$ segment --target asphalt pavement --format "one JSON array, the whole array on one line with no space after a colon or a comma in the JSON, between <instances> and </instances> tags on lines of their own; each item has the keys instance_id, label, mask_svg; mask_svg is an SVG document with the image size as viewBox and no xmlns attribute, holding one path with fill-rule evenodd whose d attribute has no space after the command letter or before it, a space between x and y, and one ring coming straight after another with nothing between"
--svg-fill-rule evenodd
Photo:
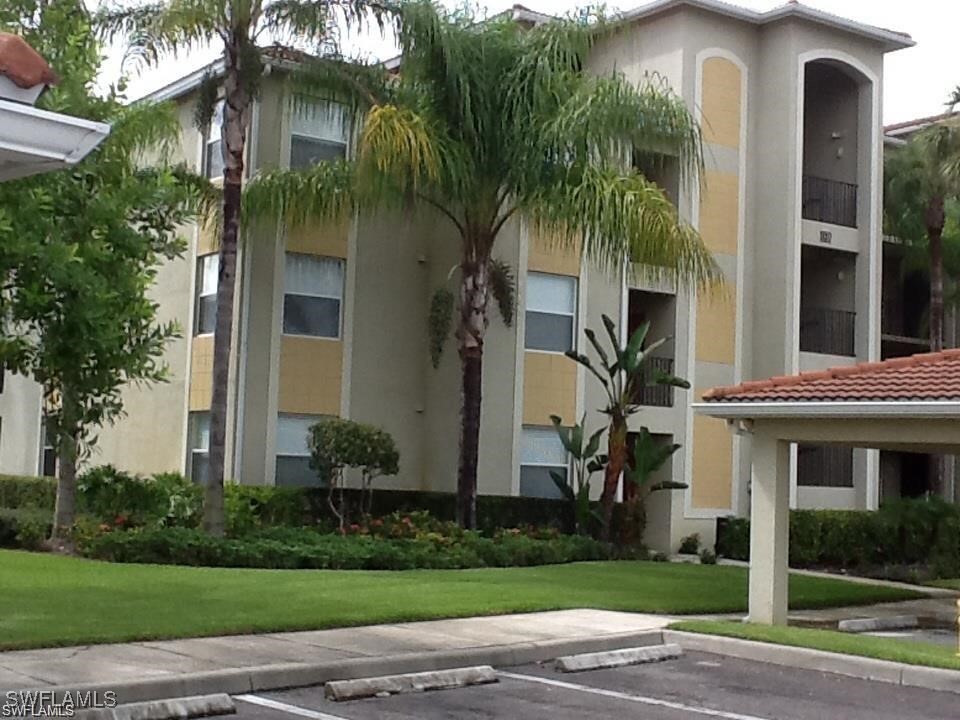
<instances>
[{"instance_id":1,"label":"asphalt pavement","mask_svg":"<svg viewBox=\"0 0 960 720\"><path fill-rule=\"evenodd\" d=\"M493 718L533 720L599 720L603 718L636 718L646 720L700 720L707 718L737 720L956 720L960 714L957 694L889 684L690 651L681 658L661 663L579 673L558 673L551 664L498 668L499 681L495 684L344 702L326 701L321 686L235 697L238 720L434 720L489 720Z\"/></svg>"}]
</instances>

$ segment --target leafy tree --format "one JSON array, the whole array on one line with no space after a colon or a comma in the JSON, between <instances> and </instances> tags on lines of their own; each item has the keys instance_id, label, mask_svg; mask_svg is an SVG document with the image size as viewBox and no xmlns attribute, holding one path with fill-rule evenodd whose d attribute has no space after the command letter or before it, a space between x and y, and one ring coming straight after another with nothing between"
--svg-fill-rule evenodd
<instances>
[{"instance_id":1,"label":"leafy tree","mask_svg":"<svg viewBox=\"0 0 960 720\"><path fill-rule=\"evenodd\" d=\"M56 0L21 6L22 15L13 26L62 63L57 68L68 80L45 100L48 107L113 124L111 135L98 150L74 168L0 185L0 198L14 241L2 244L0 263L7 281L2 311L7 333L0 348L5 366L35 379L43 387L47 431L58 451L60 471L52 538L62 540L74 521L77 461L96 443L96 429L123 414L122 390L130 382L163 382L167 369L160 358L168 341L178 334L176 324L157 322L157 305L148 296L160 264L181 254L184 245L177 235L178 226L191 218L197 206L199 184L182 171L166 167L141 168L138 162L148 150L161 153L178 135L179 127L171 107L144 104L126 107L116 89L99 98L91 88L102 58L80 0Z\"/></svg>"},{"instance_id":2,"label":"leafy tree","mask_svg":"<svg viewBox=\"0 0 960 720\"><path fill-rule=\"evenodd\" d=\"M960 198L960 120L949 120L921 130L902 146L888 150L885 156L884 179L884 218L885 232L896 236L911 246L924 248L928 262L930 287L929 326L931 351L940 351L943 347L944 323L944 234L947 223L947 206Z\"/></svg>"},{"instance_id":3,"label":"leafy tree","mask_svg":"<svg viewBox=\"0 0 960 720\"><path fill-rule=\"evenodd\" d=\"M224 101L221 128L221 142L223 165L223 189L220 221L219 268L214 339L212 395L210 417L209 476L205 491L203 527L211 534L222 537L225 527L223 490L227 402L233 314L245 152L253 104L264 68L259 42L272 38L305 39L326 46L335 39L339 22L358 26L371 14L381 24L390 10L385 4L364 0L159 0L129 7L104 7L96 18L104 38L112 39L122 37L128 39L130 55L154 66L167 57L213 43L223 43L223 79L208 77L200 91L196 117L200 126L207 126L221 93Z\"/></svg>"},{"instance_id":4,"label":"leafy tree","mask_svg":"<svg viewBox=\"0 0 960 720\"><path fill-rule=\"evenodd\" d=\"M571 483L563 473L550 471L551 477L563 496L573 507L576 532L584 534L588 531L592 519L597 517L590 505L590 478L596 472L603 469L606 462L606 455L598 455L601 437L606 428L601 428L588 437L585 436L586 416L571 428L564 427L562 418L552 414L550 418L564 448L573 460L574 477Z\"/></svg>"},{"instance_id":5,"label":"leafy tree","mask_svg":"<svg viewBox=\"0 0 960 720\"><path fill-rule=\"evenodd\" d=\"M475 527L484 343L494 300L508 325L512 321L511 272L495 255L497 239L511 219L523 218L562 248L577 248L613 274L626 264L643 263L644 271L701 286L719 277L712 257L694 230L681 221L662 189L629 164L634 150L675 155L685 180L694 177L701 164L701 135L685 104L656 76L646 76L637 86L618 71L596 76L582 71L591 50L611 27L600 15L590 13L526 28L503 16L480 23L467 11L449 12L426 0L410 0L399 7L400 70L327 59L310 65L303 81L335 92L363 116L355 160L320 164L308 170L267 172L251 182L245 203L250 216L280 215L293 224L415 203L436 212L459 246L459 289L454 304L442 295L431 306L432 352L435 359L447 326L442 320L443 311L456 305L455 333L461 368L461 416L457 519L466 527Z\"/></svg>"},{"instance_id":6,"label":"leafy tree","mask_svg":"<svg viewBox=\"0 0 960 720\"><path fill-rule=\"evenodd\" d=\"M620 541L627 545L642 543L647 521L647 501L650 495L655 492L687 488L687 484L668 480L655 483L651 482L653 474L662 468L681 446L675 443L664 443L656 441L646 427L641 427L631 450L630 462L624 473L624 480L635 488L626 502L626 516Z\"/></svg>"},{"instance_id":7,"label":"leafy tree","mask_svg":"<svg viewBox=\"0 0 960 720\"><path fill-rule=\"evenodd\" d=\"M661 385L688 389L691 385L685 380L648 365L653 352L666 341L661 339L646 346L646 339L650 325L646 322L636 329L625 345L621 346L616 325L606 314L602 319L610 344L610 354L603 346L592 329L586 329L584 333L597 355L600 365L599 370L587 355L568 350L566 355L579 364L599 380L607 395L607 405L600 411L609 417L607 457L601 501L603 516L604 538L609 540L616 492L621 476L628 467L628 418L639 411L640 407L636 399L644 386ZM627 477L641 487L647 484L650 474L665 462L675 449L663 456L663 452L649 446L653 439L641 433L635 452L639 453L638 461Z\"/></svg>"},{"instance_id":8,"label":"leafy tree","mask_svg":"<svg viewBox=\"0 0 960 720\"><path fill-rule=\"evenodd\" d=\"M369 514L372 507L372 483L375 478L384 475L395 475L399 470L399 454L391 434L370 425L339 418L330 418L311 426L308 441L311 452L311 464L328 487L328 504L334 514L338 518L340 531L344 530L345 516L343 495L344 479L343 473L348 468L358 468L361 472L361 512ZM335 501L335 491L339 495Z\"/></svg>"}]
</instances>

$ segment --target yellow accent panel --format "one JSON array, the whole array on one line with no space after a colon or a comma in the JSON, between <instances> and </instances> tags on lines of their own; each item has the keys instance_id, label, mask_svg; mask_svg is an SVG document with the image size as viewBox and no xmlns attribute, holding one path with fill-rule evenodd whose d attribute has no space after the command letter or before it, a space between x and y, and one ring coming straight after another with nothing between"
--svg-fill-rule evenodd
<instances>
[{"instance_id":1,"label":"yellow accent panel","mask_svg":"<svg viewBox=\"0 0 960 720\"><path fill-rule=\"evenodd\" d=\"M563 355L525 350L523 380L523 425L551 426L549 415L555 414L561 417L566 425L572 425L576 420L577 364Z\"/></svg>"},{"instance_id":2,"label":"yellow accent panel","mask_svg":"<svg viewBox=\"0 0 960 720\"><path fill-rule=\"evenodd\" d=\"M702 66L702 92L701 105L703 117L703 133L706 142L732 147L738 147L740 142L741 100L741 71L732 61L718 56L705 59Z\"/></svg>"},{"instance_id":3,"label":"yellow accent panel","mask_svg":"<svg viewBox=\"0 0 960 720\"><path fill-rule=\"evenodd\" d=\"M290 229L287 236L286 249L289 252L319 255L346 259L347 255L349 228L349 224L345 222L336 225L299 227Z\"/></svg>"},{"instance_id":4,"label":"yellow accent panel","mask_svg":"<svg viewBox=\"0 0 960 720\"><path fill-rule=\"evenodd\" d=\"M706 245L713 252L734 255L738 255L739 215L739 177L735 174L707 171L704 176L704 184L701 194L699 229Z\"/></svg>"},{"instance_id":5,"label":"yellow accent panel","mask_svg":"<svg viewBox=\"0 0 960 720\"><path fill-rule=\"evenodd\" d=\"M720 293L707 297L699 297L697 304L696 329L696 361L735 364L736 327L735 286L729 285Z\"/></svg>"},{"instance_id":6,"label":"yellow accent panel","mask_svg":"<svg viewBox=\"0 0 960 720\"><path fill-rule=\"evenodd\" d=\"M340 415L343 355L343 345L341 341L287 336L282 338L280 356L279 385L279 409L280 413Z\"/></svg>"},{"instance_id":7,"label":"yellow accent panel","mask_svg":"<svg viewBox=\"0 0 960 720\"><path fill-rule=\"evenodd\" d=\"M212 224L208 224L200 223L198 227L197 254L200 256L217 252L219 248L219 237L215 229Z\"/></svg>"},{"instance_id":8,"label":"yellow accent panel","mask_svg":"<svg viewBox=\"0 0 960 720\"><path fill-rule=\"evenodd\" d=\"M211 335L195 336L192 341L190 369L189 402L189 411L202 411L210 409L212 394L212 371L214 347L214 337Z\"/></svg>"},{"instance_id":9,"label":"yellow accent panel","mask_svg":"<svg viewBox=\"0 0 960 720\"><path fill-rule=\"evenodd\" d=\"M528 258L528 270L533 271L572 276L580 276L580 259L579 242L577 249L559 247L546 236L540 234L535 229L531 228Z\"/></svg>"},{"instance_id":10,"label":"yellow accent panel","mask_svg":"<svg viewBox=\"0 0 960 720\"><path fill-rule=\"evenodd\" d=\"M694 416L693 433L692 488L692 506L697 509L726 509L732 507L732 478L733 440L724 420L699 416ZM696 396L702 396L699 391Z\"/></svg>"}]
</instances>

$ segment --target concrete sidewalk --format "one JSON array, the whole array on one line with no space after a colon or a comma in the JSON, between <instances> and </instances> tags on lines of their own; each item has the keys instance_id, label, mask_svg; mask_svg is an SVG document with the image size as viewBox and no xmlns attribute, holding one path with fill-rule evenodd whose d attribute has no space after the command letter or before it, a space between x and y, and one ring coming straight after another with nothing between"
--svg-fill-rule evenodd
<instances>
[{"instance_id":1,"label":"concrete sidewalk","mask_svg":"<svg viewBox=\"0 0 960 720\"><path fill-rule=\"evenodd\" d=\"M635 640L637 636L664 628L674 619L661 616L584 609L382 625L327 630L126 643L4 652L0 653L0 696L4 690L58 687L106 689L149 685L152 689L129 693L130 698L146 693L161 698L166 688L178 688L201 676L225 679L236 675L248 678L253 671L289 672L300 677L307 670L321 666L336 668L354 664L368 668L379 660L419 657L422 665L430 653L455 667L457 658L472 659L488 654L535 653L540 646L551 651L578 647L604 649L605 645Z\"/></svg>"}]
</instances>

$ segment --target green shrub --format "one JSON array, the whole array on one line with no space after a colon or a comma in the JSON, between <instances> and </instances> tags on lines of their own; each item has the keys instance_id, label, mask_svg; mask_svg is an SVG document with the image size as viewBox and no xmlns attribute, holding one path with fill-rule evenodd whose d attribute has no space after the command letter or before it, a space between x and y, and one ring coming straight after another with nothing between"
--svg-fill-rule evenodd
<instances>
[{"instance_id":1,"label":"green shrub","mask_svg":"<svg viewBox=\"0 0 960 720\"><path fill-rule=\"evenodd\" d=\"M679 547L679 553L684 554L697 554L700 548L700 537L698 533L694 533L682 538Z\"/></svg>"},{"instance_id":2,"label":"green shrub","mask_svg":"<svg viewBox=\"0 0 960 720\"><path fill-rule=\"evenodd\" d=\"M199 517L201 498L201 489L177 473L163 473L150 478L146 478L121 471L110 465L106 465L89 469L77 478L78 512L86 513L104 522L120 527L194 525Z\"/></svg>"},{"instance_id":3,"label":"green shrub","mask_svg":"<svg viewBox=\"0 0 960 720\"><path fill-rule=\"evenodd\" d=\"M817 563L820 557L821 539L823 528L822 516L818 511L804 510L797 510L790 513L790 532L789 561L792 566L801 567L812 565Z\"/></svg>"},{"instance_id":4,"label":"green shrub","mask_svg":"<svg viewBox=\"0 0 960 720\"><path fill-rule=\"evenodd\" d=\"M262 486L248 486L232 483L225 486L225 508L228 534L234 536L247 534L260 528L281 525L300 527L310 523L310 505L305 489Z\"/></svg>"},{"instance_id":5,"label":"green shrub","mask_svg":"<svg viewBox=\"0 0 960 720\"><path fill-rule=\"evenodd\" d=\"M960 575L960 507L936 498L925 499L903 499L888 503L876 512L836 510L795 510L790 512L790 562L793 567L823 566L849 568L869 566L895 566L906 567L929 564L935 575L942 577ZM749 520L742 518L723 518L717 522L717 553L724 557L749 560ZM915 575L924 568L915 568L907 573Z\"/></svg>"},{"instance_id":6,"label":"green shrub","mask_svg":"<svg viewBox=\"0 0 960 720\"><path fill-rule=\"evenodd\" d=\"M213 538L195 529L173 528L107 532L88 539L80 545L81 551L90 557L120 562L236 567L392 570L423 568L455 568L520 566L609 559L612 551L608 546L581 536L563 536L541 539L522 534L504 533L495 538L487 538L473 532L465 532L457 539L440 536L417 539L396 539L363 535L324 534L307 528L276 527L239 538Z\"/></svg>"},{"instance_id":7,"label":"green shrub","mask_svg":"<svg viewBox=\"0 0 960 720\"><path fill-rule=\"evenodd\" d=\"M704 548L700 551L699 556L701 564L706 565L713 565L717 564L717 557L715 553L708 548Z\"/></svg>"},{"instance_id":8,"label":"green shrub","mask_svg":"<svg viewBox=\"0 0 960 720\"><path fill-rule=\"evenodd\" d=\"M52 518L52 511L35 508L0 508L0 547L34 550L40 549L43 543L50 534Z\"/></svg>"},{"instance_id":9,"label":"green shrub","mask_svg":"<svg viewBox=\"0 0 960 720\"><path fill-rule=\"evenodd\" d=\"M56 494L56 479L46 477L32 477L5 475L0 475L0 508L9 508L13 509L26 508L41 508L53 512Z\"/></svg>"},{"instance_id":10,"label":"green shrub","mask_svg":"<svg viewBox=\"0 0 960 720\"><path fill-rule=\"evenodd\" d=\"M717 519L717 537L715 548L718 556L735 560L748 561L750 552L750 524L748 519L732 516Z\"/></svg>"}]
</instances>

